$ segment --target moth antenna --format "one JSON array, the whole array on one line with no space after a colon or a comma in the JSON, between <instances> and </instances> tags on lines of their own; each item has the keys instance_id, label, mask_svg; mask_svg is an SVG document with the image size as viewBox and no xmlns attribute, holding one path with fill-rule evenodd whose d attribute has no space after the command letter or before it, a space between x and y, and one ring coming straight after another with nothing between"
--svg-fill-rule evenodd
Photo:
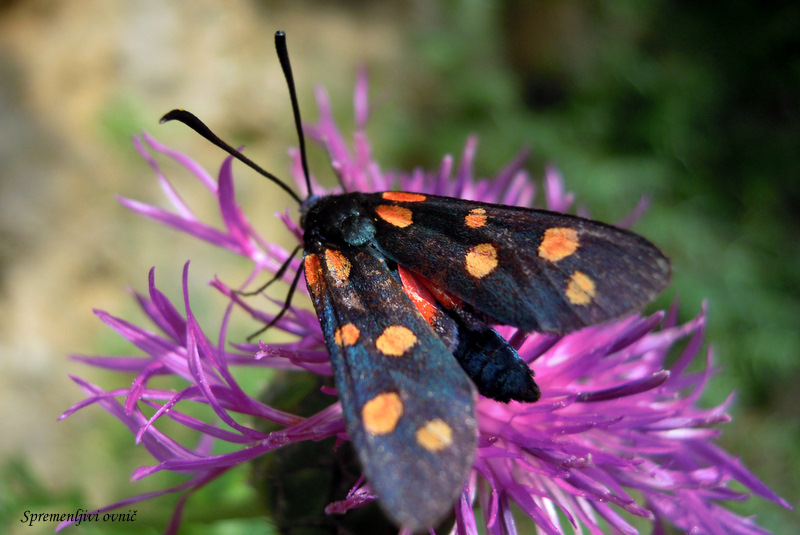
<instances>
[{"instance_id":1,"label":"moth antenna","mask_svg":"<svg viewBox=\"0 0 800 535\"><path fill-rule=\"evenodd\" d=\"M192 113L181 109L176 109L169 112L162 117L159 122L161 124L175 120L184 124L206 139L263 176L272 181L289 194L298 204L302 204L302 199L279 178L261 167L230 145L221 139L204 123Z\"/></svg>"},{"instance_id":2,"label":"moth antenna","mask_svg":"<svg viewBox=\"0 0 800 535\"><path fill-rule=\"evenodd\" d=\"M283 307L273 318L268 324L246 338L249 341L266 331L279 321L291 307L291 303L301 276L304 270L302 266L300 269L298 269L292 282Z\"/></svg>"},{"instance_id":3,"label":"moth antenna","mask_svg":"<svg viewBox=\"0 0 800 535\"><path fill-rule=\"evenodd\" d=\"M237 295L248 296L256 295L262 292L274 282L277 280L281 279L289 267L292 261L297 254L302 249L302 245L297 245L285 262L283 263L275 274L274 277L255 290L251 291L236 291Z\"/></svg>"},{"instance_id":4,"label":"moth antenna","mask_svg":"<svg viewBox=\"0 0 800 535\"><path fill-rule=\"evenodd\" d=\"M286 36L284 31L279 30L275 34L275 44L280 63L286 80L290 96L294 119L298 137L302 167L309 196L313 195L308 167L306 152L305 140L302 127L300 111L286 42Z\"/></svg>"}]
</instances>

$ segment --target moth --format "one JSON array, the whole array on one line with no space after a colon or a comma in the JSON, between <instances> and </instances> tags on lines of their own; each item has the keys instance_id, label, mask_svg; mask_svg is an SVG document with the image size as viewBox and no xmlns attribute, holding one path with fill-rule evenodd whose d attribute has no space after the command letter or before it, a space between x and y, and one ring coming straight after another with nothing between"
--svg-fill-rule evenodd
<instances>
[{"instance_id":1,"label":"moth","mask_svg":"<svg viewBox=\"0 0 800 535\"><path fill-rule=\"evenodd\" d=\"M390 191L373 193L351 192L301 199L289 187L216 136L198 118L183 110L172 110L160 122L177 119L280 186L300 204L304 265L294 279L284 312L303 271L330 357L348 434L355 447L363 469L385 513L398 525L414 531L437 525L451 510L472 468L476 450L477 427L475 409L477 393L501 402L535 402L541 395L530 368L491 325L509 325L525 331L566 333L637 311L662 291L670 278L670 262L653 244L637 234L592 220L547 211L478 202L414 192ZM289 90L307 186L311 191L299 110L284 32L275 33L277 51ZM289 264L288 260L275 276L282 277Z\"/></svg>"}]
</instances>

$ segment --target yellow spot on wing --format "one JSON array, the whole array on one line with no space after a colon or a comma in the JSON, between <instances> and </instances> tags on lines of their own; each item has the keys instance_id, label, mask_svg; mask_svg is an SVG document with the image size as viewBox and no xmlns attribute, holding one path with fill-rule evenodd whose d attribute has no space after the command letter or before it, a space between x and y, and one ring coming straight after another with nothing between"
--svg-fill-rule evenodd
<instances>
[{"instance_id":1,"label":"yellow spot on wing","mask_svg":"<svg viewBox=\"0 0 800 535\"><path fill-rule=\"evenodd\" d=\"M444 421L438 418L430 420L417 430L416 435L417 442L428 451L435 452L441 451L452 444L452 428Z\"/></svg>"},{"instance_id":2,"label":"yellow spot on wing","mask_svg":"<svg viewBox=\"0 0 800 535\"><path fill-rule=\"evenodd\" d=\"M326 265L331 272L335 280L335 285L340 286L347 282L350 273L351 265L350 261L339 251L332 249L326 249L325 254Z\"/></svg>"},{"instance_id":3,"label":"yellow spot on wing","mask_svg":"<svg viewBox=\"0 0 800 535\"><path fill-rule=\"evenodd\" d=\"M576 251L579 245L577 230L570 228L549 228L545 232L538 250L539 256L551 262L555 262L571 255Z\"/></svg>"},{"instance_id":4,"label":"yellow spot on wing","mask_svg":"<svg viewBox=\"0 0 800 535\"><path fill-rule=\"evenodd\" d=\"M373 435L383 435L393 432L399 420L403 413L403 404L398 394L394 392L383 392L370 400L362 407L362 422L367 432Z\"/></svg>"},{"instance_id":5,"label":"yellow spot on wing","mask_svg":"<svg viewBox=\"0 0 800 535\"><path fill-rule=\"evenodd\" d=\"M596 295L596 288L593 280L581 271L575 271L571 276L565 293L568 299L572 304L579 305L588 305Z\"/></svg>"},{"instance_id":6,"label":"yellow spot on wing","mask_svg":"<svg viewBox=\"0 0 800 535\"><path fill-rule=\"evenodd\" d=\"M422 194L405 192L385 192L381 195L383 199L391 201L406 202L420 202L426 200L426 196Z\"/></svg>"},{"instance_id":7,"label":"yellow spot on wing","mask_svg":"<svg viewBox=\"0 0 800 535\"><path fill-rule=\"evenodd\" d=\"M378 350L385 355L399 357L401 356L416 343L417 339L416 335L409 328L399 325L393 325L386 328L380 336L375 340L375 344Z\"/></svg>"},{"instance_id":8,"label":"yellow spot on wing","mask_svg":"<svg viewBox=\"0 0 800 535\"><path fill-rule=\"evenodd\" d=\"M350 346L355 344L359 337L360 331L354 324L348 323L339 328L336 329L334 333L334 340L337 346Z\"/></svg>"},{"instance_id":9,"label":"yellow spot on wing","mask_svg":"<svg viewBox=\"0 0 800 535\"><path fill-rule=\"evenodd\" d=\"M473 228L480 228L485 226L487 218L485 209L481 208L476 208L471 210L465 218L465 223L468 227Z\"/></svg>"},{"instance_id":10,"label":"yellow spot on wing","mask_svg":"<svg viewBox=\"0 0 800 535\"><path fill-rule=\"evenodd\" d=\"M485 243L471 247L469 252L465 255L466 268L469 273L474 277L479 279L488 275L498 266L498 260L497 249L491 244Z\"/></svg>"},{"instance_id":11,"label":"yellow spot on wing","mask_svg":"<svg viewBox=\"0 0 800 535\"><path fill-rule=\"evenodd\" d=\"M376 208L376 212L379 217L392 225L400 228L404 228L412 224L412 212L407 208L394 205L380 205Z\"/></svg>"}]
</instances>

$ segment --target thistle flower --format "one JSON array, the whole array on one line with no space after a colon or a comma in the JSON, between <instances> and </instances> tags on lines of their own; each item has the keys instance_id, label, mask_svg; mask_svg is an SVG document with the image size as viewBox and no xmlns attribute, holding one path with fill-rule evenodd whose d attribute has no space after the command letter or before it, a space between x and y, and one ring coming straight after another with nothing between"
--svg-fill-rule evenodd
<instances>
[{"instance_id":1,"label":"thistle flower","mask_svg":"<svg viewBox=\"0 0 800 535\"><path fill-rule=\"evenodd\" d=\"M725 411L731 400L705 410L696 403L711 374L712 351L702 350L706 310L684 325L677 323L677 305L668 310L648 317L633 316L563 336L522 333L507 327L498 327L533 367L544 395L536 404L500 403L482 397L477 404L480 436L474 469L455 508L455 533L477 533L480 517L487 533L515 533L520 514L512 515L512 503L543 533L560 534L573 529L599 533L602 525L621 533L638 533L628 520L641 516L659 533L667 523L691 533L767 533L752 521L729 512L718 503L757 495L788 508L788 504L713 442L720 432L714 425L730 421ZM157 330L138 326L103 311L95 311L100 319L140 349L145 356L74 356L86 364L136 376L130 388L106 391L78 377L71 377L89 396L61 416L97 403L125 423L158 463L135 470L135 480L165 469L192 475L189 480L175 487L126 499L99 510L108 510L169 493L183 493L167 532L176 532L187 497L227 471L287 445L335 437L341 442L347 438L339 405L332 396L329 405L306 418L277 409L243 389L230 371L235 367L304 371L327 377L332 373L317 320L312 311L294 307L272 327L294 336L293 342L240 344L226 336L232 311L239 308L265 324L275 318L217 278L210 285L230 299L216 340L203 329L192 312L189 295L189 262L182 276L183 306L172 303L156 286L154 269L149 273L148 294L134 296ZM274 274L291 255L257 232L235 201L232 160L226 157L216 180L191 159L145 134L134 142L142 157L150 164L173 207L173 212L125 198L119 200L129 209L246 258L253 266L248 283L264 273ZM305 132L327 150L333 168L350 191L410 190L528 207L534 201L534 184L522 168L526 154L520 154L491 180L474 178L471 168L478 140L469 137L458 168L448 155L435 172L385 172L375 163L364 131L369 114L366 76L358 77L355 94L355 131L352 150L336 126L325 91L316 92L321 118ZM196 217L161 171L151 151L176 160L217 199L223 226L217 229ZM544 178L545 208L557 211L569 210L573 202L556 170L550 168ZM325 511L341 514L376 499L367 483L362 481ZM161 418L169 418L197 432L200 438L195 448L184 446L158 428ZM152 378L165 375L177 377L186 385L178 391L154 388ZM215 421L203 421L182 410L195 403L212 409ZM299 154L292 151L292 172L301 192L305 189ZM286 212L277 216L299 240L302 231ZM301 264L294 259L283 277L288 283ZM689 372L689 365L704 357L705 372ZM213 446L227 441L229 453L212 454ZM679 343L684 344L672 366L666 363ZM626 222L630 223L644 208L644 202ZM272 431L252 422L270 422ZM734 481L750 492L731 489Z\"/></svg>"}]
</instances>

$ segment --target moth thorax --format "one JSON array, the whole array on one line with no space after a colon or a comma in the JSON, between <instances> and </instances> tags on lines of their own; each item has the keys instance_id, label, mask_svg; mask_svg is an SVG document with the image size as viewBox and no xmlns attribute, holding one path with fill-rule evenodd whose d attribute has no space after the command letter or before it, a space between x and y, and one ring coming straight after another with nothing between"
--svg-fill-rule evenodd
<instances>
[{"instance_id":1,"label":"moth thorax","mask_svg":"<svg viewBox=\"0 0 800 535\"><path fill-rule=\"evenodd\" d=\"M354 246L362 246L372 241L376 232L373 222L356 200L349 195L333 195L314 199L308 206L302 218L301 223L306 232L312 234L315 239L330 243Z\"/></svg>"},{"instance_id":2,"label":"moth thorax","mask_svg":"<svg viewBox=\"0 0 800 535\"><path fill-rule=\"evenodd\" d=\"M372 241L376 231L373 222L368 218L360 215L355 217L351 217L344 220L340 226L341 236L344 241L350 245L355 246L362 246Z\"/></svg>"}]
</instances>

